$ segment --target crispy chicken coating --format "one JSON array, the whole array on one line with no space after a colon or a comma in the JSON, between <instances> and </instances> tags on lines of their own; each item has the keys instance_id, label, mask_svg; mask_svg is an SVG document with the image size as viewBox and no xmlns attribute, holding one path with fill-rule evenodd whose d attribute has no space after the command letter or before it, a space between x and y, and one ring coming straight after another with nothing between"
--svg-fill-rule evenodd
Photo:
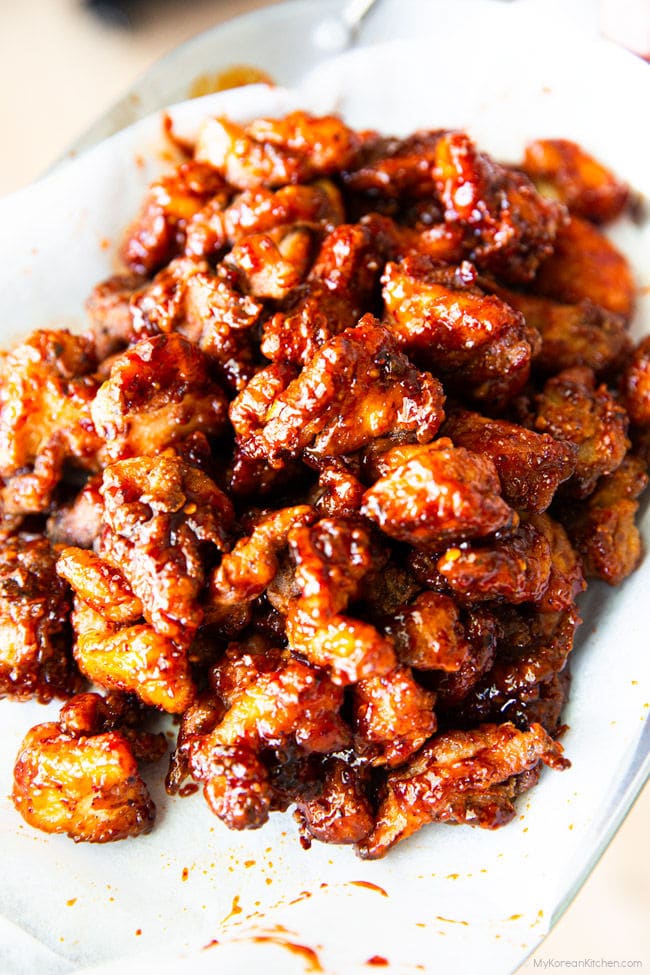
<instances>
[{"instance_id":1,"label":"crispy chicken coating","mask_svg":"<svg viewBox=\"0 0 650 975\"><path fill-rule=\"evenodd\" d=\"M527 325L522 315L496 296L484 293L476 284L476 270L468 261L456 268L439 264L426 256L416 255L386 266L382 281L388 325L402 348L410 355L444 378L451 387L500 409L523 388L529 377L531 360L539 342L538 333Z\"/></svg>"},{"instance_id":2,"label":"crispy chicken coating","mask_svg":"<svg viewBox=\"0 0 650 975\"><path fill-rule=\"evenodd\" d=\"M335 844L352 844L361 842L372 830L374 823L373 812L359 770L338 758L328 759L321 789L315 797L298 802L295 815L300 827L302 845L309 848L312 838Z\"/></svg>"},{"instance_id":3,"label":"crispy chicken coating","mask_svg":"<svg viewBox=\"0 0 650 975\"><path fill-rule=\"evenodd\" d=\"M151 832L155 816L155 806L141 777L128 739L118 731L99 733L79 733L52 722L33 727L23 741L14 770L13 803L20 814L30 825L49 833L65 833L74 840L102 843Z\"/></svg>"},{"instance_id":4,"label":"crispy chicken coating","mask_svg":"<svg viewBox=\"0 0 650 975\"><path fill-rule=\"evenodd\" d=\"M626 330L626 322L624 317L599 306L586 299L574 305L565 304L535 295L516 292L499 287L498 292L511 306L523 314L528 324L536 329L541 337L541 344L534 356L533 365L535 370L548 374L576 366L587 366L599 374L611 375L625 363L631 349L631 342Z\"/></svg>"},{"instance_id":5,"label":"crispy chicken coating","mask_svg":"<svg viewBox=\"0 0 650 975\"><path fill-rule=\"evenodd\" d=\"M354 688L352 696L352 719L356 752L374 765L398 766L410 759L436 730L437 722L434 712L435 694L424 689L415 680L410 667L400 666L383 675L359 681Z\"/></svg>"},{"instance_id":6,"label":"crispy chicken coating","mask_svg":"<svg viewBox=\"0 0 650 975\"><path fill-rule=\"evenodd\" d=\"M290 605L286 623L289 646L316 666L330 668L334 681L345 684L386 673L394 667L396 662L392 642L369 623L343 614L348 604L358 596L363 578L374 569L374 564L381 554L374 552L369 532L355 521L346 519L323 519L314 525L296 528L289 533L290 550L295 564L295 583L300 594Z\"/></svg>"},{"instance_id":7,"label":"crispy chicken coating","mask_svg":"<svg viewBox=\"0 0 650 975\"><path fill-rule=\"evenodd\" d=\"M555 439L575 444L578 448L574 473L566 486L567 491L578 498L591 494L600 476L614 472L621 463L630 445L627 438L628 418L624 410L604 385L597 386L593 372L585 367L576 367L561 372L547 381L541 394L536 397L537 414L534 423L535 430L551 435Z\"/></svg>"},{"instance_id":8,"label":"crispy chicken coating","mask_svg":"<svg viewBox=\"0 0 650 975\"><path fill-rule=\"evenodd\" d=\"M621 583L638 565L643 553L643 542L634 521L639 507L638 498L647 485L648 479L644 463L629 454L615 472L602 478L589 498L580 504L567 504L561 509L560 514L569 535L581 556L587 577L601 579L613 586Z\"/></svg>"},{"instance_id":9,"label":"crispy chicken coating","mask_svg":"<svg viewBox=\"0 0 650 975\"><path fill-rule=\"evenodd\" d=\"M234 515L231 502L206 474L171 454L162 454L155 458L141 457L116 463L105 469L103 483L105 527L101 534L100 555L120 569L136 597L140 600L144 617L158 633L187 647L204 618L199 596L207 579L203 556L208 549L219 551L226 548Z\"/></svg>"},{"instance_id":10,"label":"crispy chicken coating","mask_svg":"<svg viewBox=\"0 0 650 975\"><path fill-rule=\"evenodd\" d=\"M454 444L490 458L493 462L498 474L504 498L516 509L542 512L548 508L559 485L567 480L574 472L577 450L574 444L557 440L548 434L534 433L517 424L502 420L493 420L470 411L460 410L451 414L446 423L443 432L453 440Z\"/></svg>"},{"instance_id":11,"label":"crispy chicken coating","mask_svg":"<svg viewBox=\"0 0 650 975\"><path fill-rule=\"evenodd\" d=\"M47 511L66 462L86 470L96 469L100 441L93 424L90 407L99 386L92 374L96 364L93 348L88 339L62 331L36 331L7 355L3 365L0 392L0 476L6 484L0 490L3 508L9 514Z\"/></svg>"},{"instance_id":12,"label":"crispy chicken coating","mask_svg":"<svg viewBox=\"0 0 650 975\"><path fill-rule=\"evenodd\" d=\"M4 542L0 548L0 697L9 696L20 700L33 697L45 703L55 696L61 697L72 693L79 686L79 678L70 655L71 643L69 629L70 600L66 585L56 576L56 554L45 538L17 535Z\"/></svg>"},{"instance_id":13,"label":"crispy chicken coating","mask_svg":"<svg viewBox=\"0 0 650 975\"><path fill-rule=\"evenodd\" d=\"M429 591L421 593L412 603L400 607L385 623L385 631L392 639L400 662L420 670L457 671L471 652L459 616L458 607L451 597L438 593Z\"/></svg>"},{"instance_id":14,"label":"crispy chicken coating","mask_svg":"<svg viewBox=\"0 0 650 975\"><path fill-rule=\"evenodd\" d=\"M409 436L424 443L434 436L444 416L442 409L444 400L440 383L429 374L418 371L398 349L391 335L370 316L365 316L357 326L328 341L312 359L300 375L275 397L266 413L264 426L245 448L254 456L265 455L271 463L284 457L298 456L306 448L315 456L335 456L356 450L384 435ZM231 415L238 435L240 431L231 410Z\"/></svg>"},{"instance_id":15,"label":"crispy chicken coating","mask_svg":"<svg viewBox=\"0 0 650 975\"><path fill-rule=\"evenodd\" d=\"M530 282L542 260L551 254L556 234L564 222L565 212L562 206L539 195L526 175L520 172L506 169L478 151L467 135L461 132L447 132L438 140L435 149L435 183L444 208L445 220L452 224L461 224L467 235L468 257L483 269L492 271L505 280L516 282Z\"/></svg>"},{"instance_id":16,"label":"crispy chicken coating","mask_svg":"<svg viewBox=\"0 0 650 975\"><path fill-rule=\"evenodd\" d=\"M128 274L119 274L97 284L91 292L86 302L86 309L90 322L90 327L87 334L93 342L98 362L102 362L108 357L124 349L133 339L133 318L131 304L132 297L143 287L145 280L141 275Z\"/></svg>"},{"instance_id":17,"label":"crispy chicken coating","mask_svg":"<svg viewBox=\"0 0 650 975\"><path fill-rule=\"evenodd\" d=\"M223 175L230 185L242 190L280 187L290 184L307 182L345 168L351 159L358 145L358 136L334 116L314 117L302 112L294 112L281 119L259 119L243 127L223 118L208 119L201 127L195 149L195 157L198 162L207 164Z\"/></svg>"},{"instance_id":18,"label":"crispy chicken coating","mask_svg":"<svg viewBox=\"0 0 650 975\"><path fill-rule=\"evenodd\" d=\"M534 286L537 292L564 303L577 304L585 299L629 320L634 306L634 284L630 268L626 259L602 233L590 223L577 217L572 217L569 223L559 229L554 245L553 254L543 262L535 279Z\"/></svg>"},{"instance_id":19,"label":"crispy chicken coating","mask_svg":"<svg viewBox=\"0 0 650 975\"><path fill-rule=\"evenodd\" d=\"M436 736L405 768L389 773L374 830L358 847L363 858L374 859L381 857L397 842L411 835L424 825L433 822L467 823L485 828L494 828L513 818L515 811L512 801L513 795L495 788L536 767L540 761L554 768L563 769L569 764L562 756L562 747L551 739L541 726L533 724L529 731L518 731L511 723L483 725L474 730L452 732Z\"/></svg>"},{"instance_id":20,"label":"crispy chicken coating","mask_svg":"<svg viewBox=\"0 0 650 975\"><path fill-rule=\"evenodd\" d=\"M510 603L537 602L542 598L548 586L551 569L551 556L550 547L545 537L530 524L525 523L520 525L514 533L490 545L482 546L465 544L461 547L452 547L446 550L438 562L438 569L458 599L464 602L496 601L503 600Z\"/></svg>"},{"instance_id":21,"label":"crispy chicken coating","mask_svg":"<svg viewBox=\"0 0 650 975\"><path fill-rule=\"evenodd\" d=\"M614 174L574 142L564 139L539 139L526 145L522 169L531 177L542 194L559 200L565 204L572 214L600 223L611 221L619 215L628 201L629 191L627 185L617 180Z\"/></svg>"},{"instance_id":22,"label":"crispy chicken coating","mask_svg":"<svg viewBox=\"0 0 650 975\"><path fill-rule=\"evenodd\" d=\"M228 189L222 178L214 168L199 161L190 160L180 165L176 171L152 184L145 199L139 216L127 232L121 250L121 255L126 265L135 273L148 276L170 261L183 247L186 228L189 221L211 199L216 197L225 203L228 198Z\"/></svg>"},{"instance_id":23,"label":"crispy chicken coating","mask_svg":"<svg viewBox=\"0 0 650 975\"><path fill-rule=\"evenodd\" d=\"M411 448L410 457L397 447L396 466L374 484L364 495L363 513L392 538L415 545L438 547L452 540L482 537L513 525L517 515L503 500L495 466L489 458L453 445L450 440L443 438L429 445Z\"/></svg>"},{"instance_id":24,"label":"crispy chicken coating","mask_svg":"<svg viewBox=\"0 0 650 975\"><path fill-rule=\"evenodd\" d=\"M223 391L211 377L208 359L198 348L179 335L169 334L142 340L114 360L109 377L99 390L92 406L92 417L98 433L105 438L104 455L108 462L144 454L152 455L197 430L213 435L220 433L224 428L226 420L226 401Z\"/></svg>"}]
</instances>

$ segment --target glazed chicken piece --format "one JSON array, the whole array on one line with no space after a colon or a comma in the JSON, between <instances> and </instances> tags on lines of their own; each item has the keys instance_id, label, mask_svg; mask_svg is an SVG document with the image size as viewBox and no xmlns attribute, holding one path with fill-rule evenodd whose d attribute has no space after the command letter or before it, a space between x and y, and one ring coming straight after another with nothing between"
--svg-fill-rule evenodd
<instances>
[{"instance_id":1,"label":"glazed chicken piece","mask_svg":"<svg viewBox=\"0 0 650 975\"><path fill-rule=\"evenodd\" d=\"M289 646L316 666L330 668L332 679L341 685L388 673L396 664L392 642L369 623L343 614L349 603L360 595L362 579L384 561L381 552L375 550L367 529L352 519L324 519L313 525L296 528L289 533L290 550L295 566L295 583L299 596L289 604L286 628Z\"/></svg>"},{"instance_id":2,"label":"glazed chicken piece","mask_svg":"<svg viewBox=\"0 0 650 975\"><path fill-rule=\"evenodd\" d=\"M301 525L308 525L316 519L316 513L310 505L298 505L263 514L254 526L250 535L239 539L230 551L224 554L219 565L211 574L209 596L205 609L207 622L221 624L241 620L238 626L247 623L250 617L250 604L264 593L276 577L280 566L280 557L287 548L289 532Z\"/></svg>"},{"instance_id":3,"label":"glazed chicken piece","mask_svg":"<svg viewBox=\"0 0 650 975\"><path fill-rule=\"evenodd\" d=\"M526 602L539 602L548 587L551 569L551 556L550 547L544 535L536 530L532 525L523 523L515 531L501 540L485 546L465 544L461 547L449 547L438 561L438 569L457 598L467 604L484 601L504 601L515 604Z\"/></svg>"},{"instance_id":4,"label":"glazed chicken piece","mask_svg":"<svg viewBox=\"0 0 650 975\"><path fill-rule=\"evenodd\" d=\"M88 340L63 331L36 331L6 356L3 364L0 391L0 477L5 483L0 495L4 512L13 514L48 511L53 493L62 478L64 464L68 463L87 471L97 470L97 452L101 443L93 425L90 408L99 385L92 374L96 366L93 348Z\"/></svg>"},{"instance_id":5,"label":"glazed chicken piece","mask_svg":"<svg viewBox=\"0 0 650 975\"><path fill-rule=\"evenodd\" d=\"M75 634L74 657L82 673L94 683L110 691L118 691L133 694L145 705L171 714L181 714L194 702L195 688L191 675L187 651L146 623L115 623L96 612L77 596L71 620ZM122 586L128 593L128 587L124 579Z\"/></svg>"},{"instance_id":6,"label":"glazed chicken piece","mask_svg":"<svg viewBox=\"0 0 650 975\"><path fill-rule=\"evenodd\" d=\"M510 305L522 313L528 324L536 329L541 337L541 346L534 356L533 367L535 371L550 374L576 366L587 366L600 375L612 375L626 362L632 347L624 317L597 305L586 299L575 305L563 304L544 297L497 287L496 292Z\"/></svg>"},{"instance_id":7,"label":"glazed chicken piece","mask_svg":"<svg viewBox=\"0 0 650 975\"><path fill-rule=\"evenodd\" d=\"M435 184L444 208L445 222L462 227L466 234L467 256L481 268L511 282L526 282L532 279L541 262L551 254L556 236L565 219L565 211L563 206L540 196L527 176L518 171L506 169L478 151L467 135L461 132L447 132L438 140L435 150Z\"/></svg>"},{"instance_id":8,"label":"glazed chicken piece","mask_svg":"<svg viewBox=\"0 0 650 975\"><path fill-rule=\"evenodd\" d=\"M345 214L340 192L330 180L320 180L310 185L289 185L273 191L262 188L247 190L237 195L223 215L224 238L235 245L250 234L275 234L279 231L285 232L296 225L320 233L329 233L337 225L344 222Z\"/></svg>"},{"instance_id":9,"label":"glazed chicken piece","mask_svg":"<svg viewBox=\"0 0 650 975\"><path fill-rule=\"evenodd\" d=\"M326 759L322 786L315 797L297 802L295 814L300 829L301 843L305 849L310 847L312 838L325 842L337 844L352 844L361 842L372 830L374 823L373 811L365 789L362 775L359 770L338 758Z\"/></svg>"},{"instance_id":10,"label":"glazed chicken piece","mask_svg":"<svg viewBox=\"0 0 650 975\"><path fill-rule=\"evenodd\" d=\"M647 486L648 480L645 465L634 456L628 455L615 472L602 478L591 495L582 504L564 504L559 514L573 543L580 554L587 577L601 579L613 586L618 585L638 566L643 553L643 542L634 521L639 507L638 497Z\"/></svg>"},{"instance_id":11,"label":"glazed chicken piece","mask_svg":"<svg viewBox=\"0 0 650 975\"><path fill-rule=\"evenodd\" d=\"M406 257L400 264L388 263L382 279L388 326L399 344L417 362L421 362L462 394L500 409L522 389L529 378L531 359L539 344L539 334L527 325L522 315L496 296L487 294L478 287L476 270L468 261L457 267L442 265L425 256Z\"/></svg>"},{"instance_id":12,"label":"glazed chicken piece","mask_svg":"<svg viewBox=\"0 0 650 975\"><path fill-rule=\"evenodd\" d=\"M187 647L203 619L200 596L206 580L205 557L208 551L223 551L228 545L234 515L231 502L206 474L169 453L153 458L143 457L122 461L105 469L103 483L105 527L102 532L99 550L100 555L123 573L134 594L141 601L143 615L156 632Z\"/></svg>"},{"instance_id":13,"label":"glazed chicken piece","mask_svg":"<svg viewBox=\"0 0 650 975\"><path fill-rule=\"evenodd\" d=\"M129 739L119 728L119 721L106 700L95 694L82 694L70 699L61 711L59 721L34 726L24 739L15 766L12 799L17 810L30 825L49 833L65 833L74 840L101 843L118 840L150 832L153 826L156 811L145 784L139 774L133 747ZM145 735L144 740L149 759L159 759L165 747L164 736Z\"/></svg>"},{"instance_id":14,"label":"glazed chicken piece","mask_svg":"<svg viewBox=\"0 0 650 975\"><path fill-rule=\"evenodd\" d=\"M223 206L228 202L231 192L220 175L213 167L194 161L187 161L179 166L176 171L152 184L145 199L139 216L126 233L120 255L131 271L140 275L149 276L168 262L182 250L187 226L192 217L212 199L218 198Z\"/></svg>"},{"instance_id":15,"label":"glazed chicken piece","mask_svg":"<svg viewBox=\"0 0 650 975\"><path fill-rule=\"evenodd\" d=\"M547 434L534 433L517 424L502 420L494 420L469 411L459 410L452 413L445 423L443 433L450 437L455 445L492 459L498 474L504 499L516 509L541 512L548 508L558 487L574 473L577 449L574 444L557 440Z\"/></svg>"},{"instance_id":16,"label":"glazed chicken piece","mask_svg":"<svg viewBox=\"0 0 650 975\"><path fill-rule=\"evenodd\" d=\"M111 277L97 284L90 293L85 306L90 322L90 327L87 334L93 343L98 362L102 363L108 357L123 350L133 340L133 320L131 300L145 285L146 279L140 275L118 274Z\"/></svg>"},{"instance_id":17,"label":"glazed chicken piece","mask_svg":"<svg viewBox=\"0 0 650 975\"><path fill-rule=\"evenodd\" d=\"M575 305L585 300L619 315L628 320L633 312L635 291L631 271L627 260L607 238L589 222L573 216L567 225L559 229L554 245L553 254L544 261L537 274L534 284L535 291L557 301Z\"/></svg>"},{"instance_id":18,"label":"glazed chicken piece","mask_svg":"<svg viewBox=\"0 0 650 975\"><path fill-rule=\"evenodd\" d=\"M583 367L576 367L561 372L547 381L541 394L535 398L536 407L535 430L551 435L555 439L575 444L578 448L575 471L564 489L566 493L579 498L589 496L601 475L612 473L621 463L630 445L627 438L628 418L624 410L604 385L597 386L593 371Z\"/></svg>"},{"instance_id":19,"label":"glazed chicken piece","mask_svg":"<svg viewBox=\"0 0 650 975\"><path fill-rule=\"evenodd\" d=\"M495 466L489 458L453 445L449 439L442 438L429 445L396 448L387 455L385 464L395 463L365 494L362 512L378 525L384 533L400 541L419 546L441 547L449 542L485 536L514 525L517 515L503 500Z\"/></svg>"},{"instance_id":20,"label":"glazed chicken piece","mask_svg":"<svg viewBox=\"0 0 650 975\"><path fill-rule=\"evenodd\" d=\"M260 347L263 354L273 361L305 366L325 342L357 322L365 310L376 304L379 278L385 259L382 246L369 227L358 224L342 224L328 234L324 240L305 284L292 292L284 307L265 323Z\"/></svg>"},{"instance_id":21,"label":"glazed chicken piece","mask_svg":"<svg viewBox=\"0 0 650 975\"><path fill-rule=\"evenodd\" d=\"M195 731L189 722L180 732L179 748L192 776L204 785L204 794L212 811L232 829L257 828L265 822L274 803L273 789L267 765L260 754L271 749L279 749L287 753L326 753L346 746L350 736L338 713L343 701L343 693L323 672L273 649L265 649L261 652L254 644L249 654L245 645L232 645L222 663L215 666L213 681L223 706L211 710Z\"/></svg>"},{"instance_id":22,"label":"glazed chicken piece","mask_svg":"<svg viewBox=\"0 0 650 975\"><path fill-rule=\"evenodd\" d=\"M420 594L410 603L402 606L385 621L384 629L393 641L398 658L402 663L421 670L457 671L471 652L459 614L459 609L453 599L446 595L428 591Z\"/></svg>"},{"instance_id":23,"label":"glazed chicken piece","mask_svg":"<svg viewBox=\"0 0 650 975\"><path fill-rule=\"evenodd\" d=\"M355 752L375 766L395 767L401 765L417 752L436 730L437 723L434 711L435 695L418 684L409 666L399 666L385 674L360 681L353 688L351 705Z\"/></svg>"},{"instance_id":24,"label":"glazed chicken piece","mask_svg":"<svg viewBox=\"0 0 650 975\"><path fill-rule=\"evenodd\" d=\"M605 167L574 142L563 139L542 139L531 142L526 146L522 168L535 183L540 193L563 202L573 214L601 224L615 219L624 209L629 197L629 187L621 182Z\"/></svg>"},{"instance_id":25,"label":"glazed chicken piece","mask_svg":"<svg viewBox=\"0 0 650 975\"><path fill-rule=\"evenodd\" d=\"M641 427L650 427L650 335L638 342L630 361L622 376L620 385L623 404L632 424Z\"/></svg>"},{"instance_id":26,"label":"glazed chicken piece","mask_svg":"<svg viewBox=\"0 0 650 975\"><path fill-rule=\"evenodd\" d=\"M297 457L306 448L314 456L334 456L355 451L377 438L388 435L399 437L410 436L424 443L434 436L444 416L442 409L444 400L440 383L429 374L418 371L398 349L390 334L368 314L359 324L327 342L297 377L281 392L276 395L266 413L263 428L253 437L238 424L238 406L233 404L230 414L240 444L251 457L265 457L271 465L288 457ZM243 442L246 432L250 438Z\"/></svg>"},{"instance_id":27,"label":"glazed chicken piece","mask_svg":"<svg viewBox=\"0 0 650 975\"><path fill-rule=\"evenodd\" d=\"M529 731L518 731L510 722L497 725L487 724L470 731L456 731L436 736L405 768L389 773L374 830L359 846L360 855L366 859L381 858L395 844L411 835L424 825L433 822L467 823L485 828L495 828L514 818L515 810L512 800L518 791L498 788L512 783L512 779L534 769L540 761L553 768L564 769L570 764L562 756L562 747L549 736L540 725L533 724Z\"/></svg>"},{"instance_id":28,"label":"glazed chicken piece","mask_svg":"<svg viewBox=\"0 0 650 975\"><path fill-rule=\"evenodd\" d=\"M105 440L103 454L106 462L142 455L152 455L198 430L214 436L222 432L226 423L226 399L224 393L211 376L208 359L199 349L178 334L169 334L142 340L114 360L109 377L99 390L92 406L92 416L96 429Z\"/></svg>"},{"instance_id":29,"label":"glazed chicken piece","mask_svg":"<svg viewBox=\"0 0 650 975\"><path fill-rule=\"evenodd\" d=\"M80 683L71 655L71 643L68 631L70 608L69 592L56 573L56 555L46 538L17 535L5 541L0 548L0 697L8 696L23 700L33 697L46 703L54 696L63 697L75 691Z\"/></svg>"},{"instance_id":30,"label":"glazed chicken piece","mask_svg":"<svg viewBox=\"0 0 650 975\"><path fill-rule=\"evenodd\" d=\"M544 536L550 547L551 568L548 585L541 598L535 601L540 613L552 613L570 609L575 606L575 599L586 587L581 556L574 548L564 527L547 513L527 515L526 519L535 530Z\"/></svg>"},{"instance_id":31,"label":"glazed chicken piece","mask_svg":"<svg viewBox=\"0 0 650 975\"><path fill-rule=\"evenodd\" d=\"M309 182L322 176L326 176L346 167L357 148L358 136L335 116L314 117L302 112L294 112L281 119L259 119L244 127L224 118L210 118L201 126L195 148L195 157L198 162L207 164L223 176L231 186L244 190L263 187L272 189L290 184Z\"/></svg>"}]
</instances>

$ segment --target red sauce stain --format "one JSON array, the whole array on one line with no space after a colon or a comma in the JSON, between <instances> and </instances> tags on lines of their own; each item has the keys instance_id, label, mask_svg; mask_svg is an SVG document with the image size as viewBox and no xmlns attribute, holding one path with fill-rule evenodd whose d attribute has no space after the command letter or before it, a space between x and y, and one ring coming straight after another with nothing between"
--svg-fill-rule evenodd
<instances>
[{"instance_id":1,"label":"red sauce stain","mask_svg":"<svg viewBox=\"0 0 650 975\"><path fill-rule=\"evenodd\" d=\"M317 953L311 948L307 946L288 941L280 937L273 935L258 935L250 939L258 943L272 943L285 948L293 954L300 956L309 967L305 967L305 972L320 973L324 972Z\"/></svg>"},{"instance_id":2,"label":"red sauce stain","mask_svg":"<svg viewBox=\"0 0 650 975\"><path fill-rule=\"evenodd\" d=\"M450 879L454 880L459 878L460 875L457 873L453 873L446 876L446 879Z\"/></svg>"},{"instance_id":3,"label":"red sauce stain","mask_svg":"<svg viewBox=\"0 0 650 975\"><path fill-rule=\"evenodd\" d=\"M255 866L257 861L253 860L245 860L243 866L248 869Z\"/></svg>"},{"instance_id":4,"label":"red sauce stain","mask_svg":"<svg viewBox=\"0 0 650 975\"><path fill-rule=\"evenodd\" d=\"M365 965L378 966L386 966L389 964L388 959L382 956L378 955L374 955L366 961Z\"/></svg>"},{"instance_id":5,"label":"red sauce stain","mask_svg":"<svg viewBox=\"0 0 650 975\"><path fill-rule=\"evenodd\" d=\"M104 237L100 241L100 247L102 250L106 250L110 249L111 245L111 242L109 238Z\"/></svg>"},{"instance_id":6,"label":"red sauce stain","mask_svg":"<svg viewBox=\"0 0 650 975\"><path fill-rule=\"evenodd\" d=\"M68 906L75 906L73 905L77 902L77 898L72 898L68 900L67 899L66 904Z\"/></svg>"},{"instance_id":7,"label":"red sauce stain","mask_svg":"<svg viewBox=\"0 0 650 975\"><path fill-rule=\"evenodd\" d=\"M268 877L264 879L266 880L265 881L266 885L271 885L273 882L272 878Z\"/></svg>"},{"instance_id":8,"label":"red sauce stain","mask_svg":"<svg viewBox=\"0 0 650 975\"><path fill-rule=\"evenodd\" d=\"M469 923L466 921L457 919L453 919L438 915L435 919L448 923L459 924L465 926L469 926Z\"/></svg>"},{"instance_id":9,"label":"red sauce stain","mask_svg":"<svg viewBox=\"0 0 650 975\"><path fill-rule=\"evenodd\" d=\"M307 891L302 891L297 897L288 902L290 906L291 905L298 903L302 901L311 897L312 896L311 892Z\"/></svg>"},{"instance_id":10,"label":"red sauce stain","mask_svg":"<svg viewBox=\"0 0 650 975\"><path fill-rule=\"evenodd\" d=\"M182 881L187 881L189 876L189 871L187 867L184 867L182 871L181 877Z\"/></svg>"},{"instance_id":11,"label":"red sauce stain","mask_svg":"<svg viewBox=\"0 0 650 975\"><path fill-rule=\"evenodd\" d=\"M179 795L183 798L188 797L194 794L199 790L199 786L195 783L187 783L179 789Z\"/></svg>"},{"instance_id":12,"label":"red sauce stain","mask_svg":"<svg viewBox=\"0 0 650 975\"><path fill-rule=\"evenodd\" d=\"M356 886L372 890L376 892L385 897L389 896L385 889L373 883L365 881L351 881L350 884Z\"/></svg>"},{"instance_id":13,"label":"red sauce stain","mask_svg":"<svg viewBox=\"0 0 650 975\"><path fill-rule=\"evenodd\" d=\"M135 932L135 936L141 936L142 934L142 929L138 928Z\"/></svg>"},{"instance_id":14,"label":"red sauce stain","mask_svg":"<svg viewBox=\"0 0 650 975\"><path fill-rule=\"evenodd\" d=\"M235 895L233 899L231 909L229 913L222 919L222 924L229 920L229 919L238 915L242 913L242 909L240 905L240 899L239 895Z\"/></svg>"},{"instance_id":15,"label":"red sauce stain","mask_svg":"<svg viewBox=\"0 0 650 975\"><path fill-rule=\"evenodd\" d=\"M519 919L524 915L520 914L513 914L507 919L510 921L514 921Z\"/></svg>"},{"instance_id":16,"label":"red sauce stain","mask_svg":"<svg viewBox=\"0 0 650 975\"><path fill-rule=\"evenodd\" d=\"M202 950L207 950L215 946L217 946L221 943L216 939L212 939L205 945L204 945Z\"/></svg>"},{"instance_id":17,"label":"red sauce stain","mask_svg":"<svg viewBox=\"0 0 650 975\"><path fill-rule=\"evenodd\" d=\"M146 163L144 157L139 154L135 154L134 160L136 167L140 169L145 169Z\"/></svg>"}]
</instances>

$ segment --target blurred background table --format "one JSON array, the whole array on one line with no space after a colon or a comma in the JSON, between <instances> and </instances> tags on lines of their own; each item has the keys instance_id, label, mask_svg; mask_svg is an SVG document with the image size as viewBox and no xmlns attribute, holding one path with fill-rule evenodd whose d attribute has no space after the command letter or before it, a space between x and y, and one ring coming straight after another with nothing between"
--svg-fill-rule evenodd
<instances>
[{"instance_id":1,"label":"blurred background table","mask_svg":"<svg viewBox=\"0 0 650 975\"><path fill-rule=\"evenodd\" d=\"M271 5L268 0L134 0L127 6L134 12L131 24L110 23L93 13L79 0L2 0L0 7L0 130L5 148L0 157L0 195L17 189L41 175L95 118L109 108L156 59L195 34L235 16ZM645 789L617 836L576 899L551 934L520 971L532 973L541 959L639 959L650 970L648 827L650 820L650 789Z\"/></svg>"}]
</instances>

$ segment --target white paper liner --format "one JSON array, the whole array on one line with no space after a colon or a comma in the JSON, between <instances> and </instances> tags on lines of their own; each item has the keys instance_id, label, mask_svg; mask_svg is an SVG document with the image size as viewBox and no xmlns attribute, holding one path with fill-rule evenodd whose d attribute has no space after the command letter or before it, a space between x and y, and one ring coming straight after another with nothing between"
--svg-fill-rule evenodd
<instances>
[{"instance_id":1,"label":"white paper liner","mask_svg":"<svg viewBox=\"0 0 650 975\"><path fill-rule=\"evenodd\" d=\"M372 972L367 962L377 955L390 963L378 970L396 973L481 971L486 975L511 971L542 938L559 903L580 880L629 797L630 768L638 773L638 754L649 701L646 609L649 563L615 592L594 586L583 604L585 620L574 656L572 699L565 716L571 727L563 742L574 767L562 774L545 771L539 786L520 802L520 818L498 832L439 826L424 829L378 862L363 863L349 849L315 844L308 853L300 848L291 814L274 814L262 831L231 834L210 813L200 796L170 799L163 791L164 763L147 775L159 813L152 835L107 846L75 845L65 837L40 834L22 823L7 797L0 800L0 844L3 878L0 888L0 969L8 975L37 971L57 974L121 959L115 971L151 972L181 972L179 954L192 954L187 971L290 973L322 970L337 975ZM604 45L578 49L539 30L531 37L500 9L478 5L473 16L474 34L468 37L463 23L447 23L445 37L360 51L321 68L296 92L258 87L226 93L176 107L171 113L179 130L190 131L204 114L228 114L239 119L283 113L295 107L342 111L350 123L402 134L418 126L468 128L484 148L503 158L517 159L527 138L546 135L573 137L647 194L647 139L625 106L647 106L650 83L642 65ZM84 325L83 303L93 283L114 271L116 243L138 207L144 187L166 164L159 116L153 116L118 135L26 191L0 202L0 303L4 343L36 327ZM57 705L0 703L0 794L9 796L14 755L27 728L56 714ZM643 293L634 326L637 333L649 330L650 251L648 225L622 220L612 233L632 260ZM514 47L508 29L526 38L526 47Z\"/></svg>"}]
</instances>

